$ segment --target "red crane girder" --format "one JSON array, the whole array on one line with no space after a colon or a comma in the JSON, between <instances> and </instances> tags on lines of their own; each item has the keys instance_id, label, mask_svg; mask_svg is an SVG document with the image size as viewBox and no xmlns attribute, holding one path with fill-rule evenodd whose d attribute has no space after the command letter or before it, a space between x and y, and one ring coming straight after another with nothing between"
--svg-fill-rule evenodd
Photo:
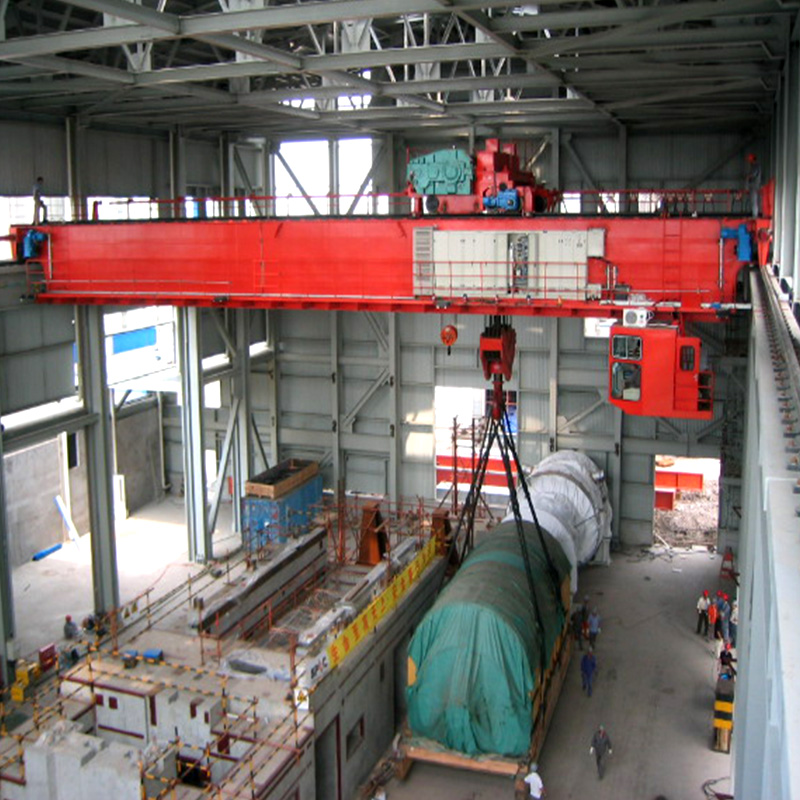
<instances>
[{"instance_id":1,"label":"red crane girder","mask_svg":"<svg viewBox=\"0 0 800 800\"><path fill-rule=\"evenodd\" d=\"M744 264L738 259L735 241L721 238L722 227L753 226L753 220L712 218L543 216L539 217L483 216L470 217L274 218L55 224L37 227L49 236L40 258L46 276L38 301L59 303L146 304L428 312L570 316L619 316L627 306L648 305L655 320L715 319L722 308L736 303L737 277ZM602 241L602 254L580 253L589 232ZM515 255L513 248L524 239L524 251Z\"/></svg>"}]
</instances>

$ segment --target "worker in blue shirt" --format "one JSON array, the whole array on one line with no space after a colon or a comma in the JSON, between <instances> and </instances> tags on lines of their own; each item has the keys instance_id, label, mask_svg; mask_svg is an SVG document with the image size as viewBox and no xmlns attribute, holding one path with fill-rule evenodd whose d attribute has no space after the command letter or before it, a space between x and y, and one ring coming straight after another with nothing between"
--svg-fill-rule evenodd
<instances>
[{"instance_id":1,"label":"worker in blue shirt","mask_svg":"<svg viewBox=\"0 0 800 800\"><path fill-rule=\"evenodd\" d=\"M588 650L583 656L581 660L581 665L582 689L586 691L588 697L592 697L592 681L597 668L596 661L591 645Z\"/></svg>"}]
</instances>

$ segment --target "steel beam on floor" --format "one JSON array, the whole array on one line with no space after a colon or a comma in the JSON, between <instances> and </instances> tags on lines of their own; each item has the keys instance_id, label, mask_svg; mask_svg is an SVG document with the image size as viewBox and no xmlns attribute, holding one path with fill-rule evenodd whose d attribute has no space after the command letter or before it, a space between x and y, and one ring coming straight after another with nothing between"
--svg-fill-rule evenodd
<instances>
[{"instance_id":1,"label":"steel beam on floor","mask_svg":"<svg viewBox=\"0 0 800 800\"><path fill-rule=\"evenodd\" d=\"M213 556L211 534L208 526L206 495L206 475L204 455L202 354L200 324L200 308L177 308L176 312L178 323L178 342L182 391L181 414L183 440L184 488L189 554L191 560L203 563Z\"/></svg>"},{"instance_id":2,"label":"steel beam on floor","mask_svg":"<svg viewBox=\"0 0 800 800\"><path fill-rule=\"evenodd\" d=\"M96 415L96 421L86 428L87 470L94 598L95 610L100 614L119 606L119 592L116 553L112 473L113 469L113 457L110 396L107 385L105 350L104 315L102 306L78 306L75 314L79 354L80 387L86 412Z\"/></svg>"}]
</instances>

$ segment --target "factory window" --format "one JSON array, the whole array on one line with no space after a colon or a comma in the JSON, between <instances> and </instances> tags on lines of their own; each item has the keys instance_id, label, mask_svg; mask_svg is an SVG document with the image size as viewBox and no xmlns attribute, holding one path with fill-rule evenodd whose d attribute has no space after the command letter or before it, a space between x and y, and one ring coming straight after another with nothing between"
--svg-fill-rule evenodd
<instances>
[{"instance_id":1,"label":"factory window","mask_svg":"<svg viewBox=\"0 0 800 800\"><path fill-rule=\"evenodd\" d=\"M561 209L563 213L574 214L581 214L581 194L577 192L565 192L562 197L561 204Z\"/></svg>"},{"instance_id":2,"label":"factory window","mask_svg":"<svg viewBox=\"0 0 800 800\"><path fill-rule=\"evenodd\" d=\"M365 725L363 714L347 735L346 740L346 758L349 760L358 749L363 742L365 737Z\"/></svg>"},{"instance_id":3,"label":"factory window","mask_svg":"<svg viewBox=\"0 0 800 800\"><path fill-rule=\"evenodd\" d=\"M97 693L95 696L95 704L98 706L104 706L104 696L101 694Z\"/></svg>"},{"instance_id":4,"label":"factory window","mask_svg":"<svg viewBox=\"0 0 800 800\"><path fill-rule=\"evenodd\" d=\"M109 697L109 709L114 710L118 709L118 699L115 697Z\"/></svg>"}]
</instances>

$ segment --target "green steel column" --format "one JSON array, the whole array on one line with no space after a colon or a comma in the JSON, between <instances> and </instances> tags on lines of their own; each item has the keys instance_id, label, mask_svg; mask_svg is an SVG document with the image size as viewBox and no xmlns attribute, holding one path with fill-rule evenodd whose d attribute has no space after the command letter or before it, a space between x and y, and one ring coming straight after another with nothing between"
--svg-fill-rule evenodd
<instances>
[{"instance_id":1,"label":"green steel column","mask_svg":"<svg viewBox=\"0 0 800 800\"><path fill-rule=\"evenodd\" d=\"M98 306L76 306L76 322L79 356L80 384L82 396L87 413L97 415L94 423L86 427L87 465L93 582L95 610L101 614L119 606L119 592L116 553L114 511L111 416L110 400L106 374L104 322L103 308Z\"/></svg>"},{"instance_id":2,"label":"green steel column","mask_svg":"<svg viewBox=\"0 0 800 800\"><path fill-rule=\"evenodd\" d=\"M212 557L212 539L208 525L206 491L206 476L204 454L202 355L200 324L200 310L196 308L181 308L177 310L182 400L181 411L184 464L184 485L189 554L191 560L203 563Z\"/></svg>"},{"instance_id":3,"label":"green steel column","mask_svg":"<svg viewBox=\"0 0 800 800\"><path fill-rule=\"evenodd\" d=\"M252 444L250 358L250 330L251 312L246 309L239 309L232 312L235 316L235 374L232 382L234 399L238 400L237 423L236 437L234 441L233 462L234 495L233 500L234 526L236 530L241 530L240 505L239 500L244 494L245 482L253 475L254 467L253 449Z\"/></svg>"},{"instance_id":4,"label":"green steel column","mask_svg":"<svg viewBox=\"0 0 800 800\"><path fill-rule=\"evenodd\" d=\"M13 667L12 663L16 656L14 644L15 624L13 602L13 588L10 563L8 556L8 535L4 475L3 440L0 434L0 673L4 685L8 687L13 680Z\"/></svg>"}]
</instances>

